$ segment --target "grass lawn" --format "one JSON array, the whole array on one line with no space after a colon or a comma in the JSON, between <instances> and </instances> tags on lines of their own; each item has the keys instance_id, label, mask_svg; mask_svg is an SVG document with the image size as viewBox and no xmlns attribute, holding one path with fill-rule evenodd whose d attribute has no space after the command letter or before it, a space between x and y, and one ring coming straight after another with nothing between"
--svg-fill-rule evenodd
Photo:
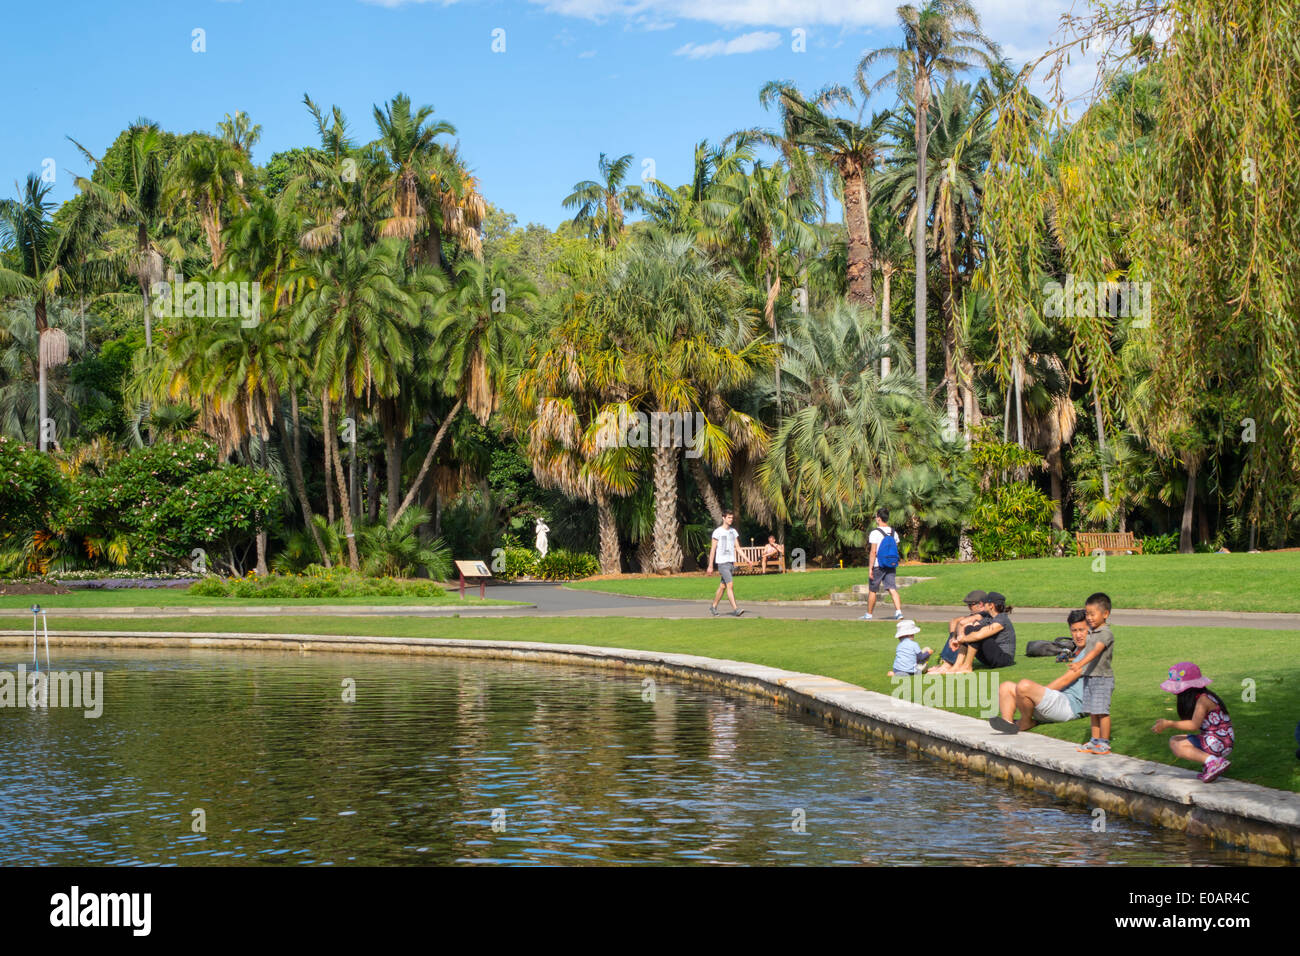
<instances>
[{"instance_id":1,"label":"grass lawn","mask_svg":"<svg viewBox=\"0 0 1300 956\"><path fill-rule=\"evenodd\" d=\"M1253 554L1140 555L1109 555L1103 571L1094 571L1092 556L961 564L904 565L898 574L934 578L907 587L901 591L905 604L930 605L957 605L971 589L997 590L1005 594L1013 606L1050 607L1079 607L1089 593L1107 591L1116 607L1127 608L1273 612L1300 612L1300 551ZM741 601L782 600L826 600L833 591L849 591L852 585L867 583L868 575L863 567L736 577L736 592ZM707 583L699 574L669 577L577 582L570 587L641 596L687 599L711 598L717 582Z\"/></svg>"},{"instance_id":2,"label":"grass lawn","mask_svg":"<svg viewBox=\"0 0 1300 956\"><path fill-rule=\"evenodd\" d=\"M186 606L228 608L235 612L246 607L336 606L341 605L391 606L511 605L525 602L478 599L477 593L462 600L457 593L451 591L423 597L385 597L379 596L340 598L223 598L192 595L188 589L160 588L133 588L127 589L75 590L68 594L0 595L0 609L29 609L34 602L51 611L63 608L169 607Z\"/></svg>"},{"instance_id":3,"label":"grass lawn","mask_svg":"<svg viewBox=\"0 0 1300 956\"><path fill-rule=\"evenodd\" d=\"M358 618L284 615L268 618L214 617L131 621L66 619L55 625L84 630L226 631L237 634L282 632L514 640L571 643L697 654L831 676L887 694L894 688L887 676L895 649L892 627L848 622L711 619L698 620L521 618ZM1154 735L1149 728L1160 717L1175 719L1174 698L1158 688L1170 665L1189 659L1199 664L1228 705L1239 737L1228 777L1300 792L1300 769L1294 732L1300 713L1300 631L1145 627L1117 630L1115 662L1117 685L1112 705L1113 745L1117 752L1166 763L1174 763L1165 735ZM1008 679L1028 678L1046 684L1065 668L1050 658L1020 657L1016 665L1001 672ZM1086 718L1064 724L1048 725L1033 732L1082 743L1089 736ZM1026 640L1059 637L1064 628L1048 624L1018 624L1021 651ZM943 637L939 625L923 624L919 642L935 648ZM2 616L0 629L30 628L30 616ZM1255 701L1243 702L1243 680L1255 681ZM977 706L957 711L979 717Z\"/></svg>"}]
</instances>

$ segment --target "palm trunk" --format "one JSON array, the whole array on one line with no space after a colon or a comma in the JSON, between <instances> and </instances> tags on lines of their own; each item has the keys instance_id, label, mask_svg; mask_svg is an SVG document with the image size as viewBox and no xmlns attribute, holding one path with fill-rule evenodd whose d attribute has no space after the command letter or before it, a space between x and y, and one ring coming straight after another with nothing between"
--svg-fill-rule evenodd
<instances>
[{"instance_id":1,"label":"palm trunk","mask_svg":"<svg viewBox=\"0 0 1300 956\"><path fill-rule=\"evenodd\" d=\"M706 471L700 458L688 457L688 465L700 491L715 526L721 526L723 518L722 507L713 488Z\"/></svg>"},{"instance_id":2,"label":"palm trunk","mask_svg":"<svg viewBox=\"0 0 1300 956\"><path fill-rule=\"evenodd\" d=\"M1194 502L1196 491L1196 483L1199 461L1193 458L1188 461L1188 474L1180 528L1179 552L1183 554L1190 554L1194 552L1194 547L1192 538Z\"/></svg>"},{"instance_id":3,"label":"palm trunk","mask_svg":"<svg viewBox=\"0 0 1300 956\"><path fill-rule=\"evenodd\" d=\"M385 464L387 484L387 507L386 518L391 522L394 518L401 496L401 474L403 451L403 437L400 432L396 417L395 403L386 399L381 408L385 445Z\"/></svg>"},{"instance_id":4,"label":"palm trunk","mask_svg":"<svg viewBox=\"0 0 1300 956\"><path fill-rule=\"evenodd\" d=\"M359 561L354 534L351 510L348 504L347 487L330 419L330 405L327 394L322 393L322 424L326 449L327 467L332 464L347 544L350 568L355 572L359 570Z\"/></svg>"},{"instance_id":5,"label":"palm trunk","mask_svg":"<svg viewBox=\"0 0 1300 956\"><path fill-rule=\"evenodd\" d=\"M1049 471L1050 489L1053 506L1052 527L1057 530L1064 530L1062 494L1063 488L1063 468L1061 452L1059 446L1047 454L1047 463Z\"/></svg>"},{"instance_id":6,"label":"palm trunk","mask_svg":"<svg viewBox=\"0 0 1300 956\"><path fill-rule=\"evenodd\" d=\"M441 424L413 482L396 513L388 522L388 527L392 528L416 498L449 425L462 408L463 400L458 399Z\"/></svg>"},{"instance_id":7,"label":"palm trunk","mask_svg":"<svg viewBox=\"0 0 1300 956\"><path fill-rule=\"evenodd\" d=\"M46 365L40 354L39 339L38 335L38 419L37 423L39 451L44 452L48 451L48 443L45 423L48 416L47 373Z\"/></svg>"},{"instance_id":8,"label":"palm trunk","mask_svg":"<svg viewBox=\"0 0 1300 956\"><path fill-rule=\"evenodd\" d=\"M349 416L352 423L352 429L353 439L350 443L348 476L349 502L354 521L361 516L361 493L358 470L358 456L357 449L359 434L358 403L355 395L350 395L348 400Z\"/></svg>"},{"instance_id":9,"label":"palm trunk","mask_svg":"<svg viewBox=\"0 0 1300 956\"><path fill-rule=\"evenodd\" d=\"M654 487L654 550L653 565L655 573L675 573L681 569L682 553L678 538L677 503L678 448L661 446L654 449L653 483Z\"/></svg>"},{"instance_id":10,"label":"palm trunk","mask_svg":"<svg viewBox=\"0 0 1300 956\"><path fill-rule=\"evenodd\" d=\"M887 264L882 267L882 309L881 326L883 335L888 339L891 329L891 283L893 268ZM891 368L891 359L887 353L881 360L881 374L882 378L889 375Z\"/></svg>"},{"instance_id":11,"label":"palm trunk","mask_svg":"<svg viewBox=\"0 0 1300 956\"><path fill-rule=\"evenodd\" d=\"M842 169L844 184L844 219L847 235L847 299L849 303L863 306L874 312L875 302L871 268L873 258L869 219L869 197L867 193L864 171L855 163Z\"/></svg>"},{"instance_id":12,"label":"palm trunk","mask_svg":"<svg viewBox=\"0 0 1300 956\"><path fill-rule=\"evenodd\" d=\"M367 461L367 495L366 506L368 521L373 524L378 521L379 500L378 487L378 477L374 457L370 456Z\"/></svg>"},{"instance_id":13,"label":"palm trunk","mask_svg":"<svg viewBox=\"0 0 1300 956\"><path fill-rule=\"evenodd\" d=\"M955 439L958 432L959 422L959 391L955 358L955 348L951 332L945 331L943 341L945 368L944 378L947 431L949 439Z\"/></svg>"},{"instance_id":14,"label":"palm trunk","mask_svg":"<svg viewBox=\"0 0 1300 956\"><path fill-rule=\"evenodd\" d=\"M256 575L264 577L268 575L268 569L266 561L267 551L267 532L263 531L259 531L256 535Z\"/></svg>"},{"instance_id":15,"label":"palm trunk","mask_svg":"<svg viewBox=\"0 0 1300 956\"><path fill-rule=\"evenodd\" d=\"M596 501L597 506L600 550L601 574L618 574L621 570L621 556L616 523L612 508L607 497L600 495Z\"/></svg>"},{"instance_id":16,"label":"palm trunk","mask_svg":"<svg viewBox=\"0 0 1300 956\"><path fill-rule=\"evenodd\" d=\"M1094 378L1092 389L1098 440L1098 448L1100 453L1103 487L1103 496L1106 500L1110 500L1110 484L1104 423L1097 384Z\"/></svg>"},{"instance_id":17,"label":"palm trunk","mask_svg":"<svg viewBox=\"0 0 1300 956\"><path fill-rule=\"evenodd\" d=\"M289 465L290 480L299 503L305 526L309 532L320 554L325 567L331 567L331 560L324 546L313 520L313 514L307 494L300 455L301 447L298 437L299 431L299 416L296 389L291 397L291 412L293 427L293 438L291 443L287 434L284 419L281 415L278 423L281 435L281 444L285 449Z\"/></svg>"},{"instance_id":18,"label":"palm trunk","mask_svg":"<svg viewBox=\"0 0 1300 956\"><path fill-rule=\"evenodd\" d=\"M926 357L927 353L927 277L926 250L927 212L926 159L928 147L928 97L917 96L916 155L917 159L916 214L914 226L915 288L915 353L916 373L922 397L926 395L927 383ZM925 77L920 77L918 83L925 82Z\"/></svg>"}]
</instances>

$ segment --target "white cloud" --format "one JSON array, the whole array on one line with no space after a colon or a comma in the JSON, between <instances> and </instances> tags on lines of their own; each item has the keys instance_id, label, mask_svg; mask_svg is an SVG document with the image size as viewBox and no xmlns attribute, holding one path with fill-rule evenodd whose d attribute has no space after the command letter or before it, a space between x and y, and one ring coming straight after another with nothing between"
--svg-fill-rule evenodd
<instances>
[{"instance_id":1,"label":"white cloud","mask_svg":"<svg viewBox=\"0 0 1300 956\"><path fill-rule=\"evenodd\" d=\"M706 44L687 43L675 51L673 55L686 56L692 59L702 59L720 55L729 55L751 53L774 48L781 42L781 34L773 31L758 31L741 35L730 40L719 40Z\"/></svg>"},{"instance_id":2,"label":"white cloud","mask_svg":"<svg viewBox=\"0 0 1300 956\"><path fill-rule=\"evenodd\" d=\"M629 17L650 14L660 19L676 18L706 22L726 27L747 26L796 26L812 24L825 24L847 26L878 26L896 21L897 0L529 0L554 13L599 21L622 16Z\"/></svg>"},{"instance_id":3,"label":"white cloud","mask_svg":"<svg viewBox=\"0 0 1300 956\"><path fill-rule=\"evenodd\" d=\"M588 50L582 52L578 54L578 58L592 58L596 56L596 50Z\"/></svg>"}]
</instances>

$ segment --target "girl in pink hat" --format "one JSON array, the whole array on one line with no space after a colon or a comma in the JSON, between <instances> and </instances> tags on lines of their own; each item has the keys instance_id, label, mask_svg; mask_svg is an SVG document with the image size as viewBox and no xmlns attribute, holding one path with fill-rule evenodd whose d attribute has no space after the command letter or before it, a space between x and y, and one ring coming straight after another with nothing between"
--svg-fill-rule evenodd
<instances>
[{"instance_id":1,"label":"girl in pink hat","mask_svg":"<svg viewBox=\"0 0 1300 956\"><path fill-rule=\"evenodd\" d=\"M1204 765L1197 778L1207 783L1218 778L1230 765L1228 758L1236 741L1228 709L1220 697L1205 687L1213 681L1203 676L1198 666L1190 662L1182 662L1170 668L1168 679L1161 683L1160 688L1177 695L1177 710L1180 720L1158 719L1152 728L1156 734L1168 729L1198 732L1174 735L1170 740L1170 747L1175 756Z\"/></svg>"}]
</instances>

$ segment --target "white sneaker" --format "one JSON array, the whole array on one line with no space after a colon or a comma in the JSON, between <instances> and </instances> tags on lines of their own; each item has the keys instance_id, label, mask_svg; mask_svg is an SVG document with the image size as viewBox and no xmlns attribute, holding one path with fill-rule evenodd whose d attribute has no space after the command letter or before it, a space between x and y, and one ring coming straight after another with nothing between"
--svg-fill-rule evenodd
<instances>
[{"instance_id":1,"label":"white sneaker","mask_svg":"<svg viewBox=\"0 0 1300 956\"><path fill-rule=\"evenodd\" d=\"M895 612L894 617L893 615L894 620L903 620L903 614L900 610Z\"/></svg>"},{"instance_id":2,"label":"white sneaker","mask_svg":"<svg viewBox=\"0 0 1300 956\"><path fill-rule=\"evenodd\" d=\"M873 615L869 612L863 615L858 619L862 620L873 620Z\"/></svg>"}]
</instances>

